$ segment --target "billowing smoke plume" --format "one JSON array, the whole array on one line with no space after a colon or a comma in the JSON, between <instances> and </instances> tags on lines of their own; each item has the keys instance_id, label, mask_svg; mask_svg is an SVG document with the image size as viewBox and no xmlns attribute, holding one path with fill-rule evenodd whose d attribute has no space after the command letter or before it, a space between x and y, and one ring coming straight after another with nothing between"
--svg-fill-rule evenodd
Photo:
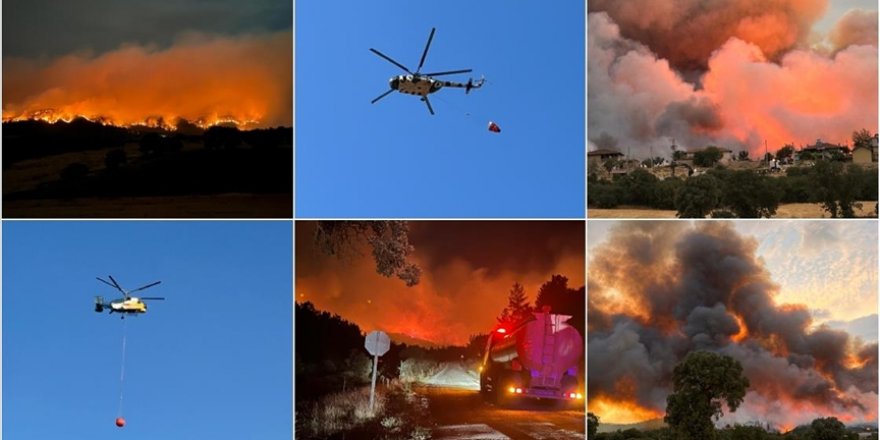
<instances>
[{"instance_id":1,"label":"billowing smoke plume","mask_svg":"<svg viewBox=\"0 0 880 440\"><path fill-rule=\"evenodd\" d=\"M774 299L779 290L756 253L757 241L740 236L729 224L703 222L691 227L673 222L637 222L618 226L607 241L591 251L588 274L588 378L590 408L639 408L641 413L661 417L670 391L672 370L692 350L707 350L731 356L740 362L751 383L743 405L735 413L726 415L720 423L761 421L786 429L820 416L835 416L846 422L877 420L877 343L867 344L843 332L822 326L814 327L806 305L778 305Z\"/></svg>"},{"instance_id":2,"label":"billowing smoke plume","mask_svg":"<svg viewBox=\"0 0 880 440\"><path fill-rule=\"evenodd\" d=\"M247 128L292 125L292 37L290 31L268 34L233 37L215 37L191 34L166 49L137 46L124 46L116 50L98 55L73 54L50 60L3 58L3 121L41 117L51 121L82 116L119 125L164 123L172 126L180 118L203 126L218 123L233 123Z\"/></svg>"},{"instance_id":3,"label":"billowing smoke plume","mask_svg":"<svg viewBox=\"0 0 880 440\"><path fill-rule=\"evenodd\" d=\"M588 136L594 147L613 139L621 149L645 156L652 146L656 155L670 146L673 138L679 147L690 149L713 145L751 152L753 158L764 151L764 141L771 152L791 142L799 146L813 143L818 139L838 143L849 143L853 131L865 128L873 132L877 131L877 11L849 11L826 37L830 43L814 50L808 44L812 25L826 10L826 0L748 0L726 1L702 0L644 0L626 1L598 0L589 2L588 37Z\"/></svg>"},{"instance_id":4,"label":"billowing smoke plume","mask_svg":"<svg viewBox=\"0 0 880 440\"><path fill-rule=\"evenodd\" d=\"M868 45L877 46L878 19L878 15L877 11L868 11L859 9L855 9L847 12L835 26L832 30L829 37L833 46L836 50L842 49L852 45Z\"/></svg>"}]
</instances>

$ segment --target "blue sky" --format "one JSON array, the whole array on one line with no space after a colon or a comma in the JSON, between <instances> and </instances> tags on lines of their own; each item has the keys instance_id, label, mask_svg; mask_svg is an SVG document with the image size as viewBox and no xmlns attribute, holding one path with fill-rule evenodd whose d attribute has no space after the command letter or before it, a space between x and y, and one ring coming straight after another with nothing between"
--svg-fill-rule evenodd
<instances>
[{"instance_id":1,"label":"blue sky","mask_svg":"<svg viewBox=\"0 0 880 440\"><path fill-rule=\"evenodd\" d=\"M3 438L161 439L253 439L289 438L291 430L291 318L292 314L291 223L279 222L3 222L3 240ZM113 425L118 406L122 322L118 316L93 312L94 296L114 297L113 290L94 279L110 274L129 290L159 279L163 284L146 290L143 296L164 296L168 300L151 302L147 315L127 318L127 352L124 412L128 425L121 431Z\"/></svg>"},{"instance_id":2,"label":"blue sky","mask_svg":"<svg viewBox=\"0 0 880 440\"><path fill-rule=\"evenodd\" d=\"M303 218L394 217L541 217L584 217L584 2L547 3L518 1L455 2L365 2L336 0L317 2L299 2L296 8L296 214ZM466 95L462 89L444 89L429 96L436 114L432 117L417 97L393 93L372 106L370 101L388 89L388 79L403 71L369 51L373 47L412 69L416 69L432 26L437 28L423 72L473 68L473 73L444 77L457 82L486 75L487 85ZM486 130L490 119L501 126L499 135Z\"/></svg>"}]
</instances>

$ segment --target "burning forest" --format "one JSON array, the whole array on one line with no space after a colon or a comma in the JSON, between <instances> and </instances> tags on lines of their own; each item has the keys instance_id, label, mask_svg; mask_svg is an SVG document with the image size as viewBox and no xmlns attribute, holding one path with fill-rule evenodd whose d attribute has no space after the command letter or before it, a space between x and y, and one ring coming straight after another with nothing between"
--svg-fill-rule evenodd
<instances>
[{"instance_id":1,"label":"burning forest","mask_svg":"<svg viewBox=\"0 0 880 440\"><path fill-rule=\"evenodd\" d=\"M12 57L4 58L2 122L29 120L62 121L69 122L78 117L108 125L125 126L144 126L174 130L182 121L204 128L215 125L233 125L245 129L291 125L292 31L281 31L268 34L231 37L189 34L167 48L125 44L118 49L97 55L74 53L47 60Z\"/></svg>"},{"instance_id":2,"label":"burning forest","mask_svg":"<svg viewBox=\"0 0 880 440\"><path fill-rule=\"evenodd\" d=\"M627 222L614 225L599 243L591 230L588 271L588 410L609 423L634 423L663 417L672 387L672 370L690 352L707 351L731 357L740 363L750 384L743 402L735 412L728 411L715 425L763 423L785 432L819 417L834 417L847 424L877 421L878 381L878 343L817 321L823 313L809 308L807 304L781 302L783 287L774 280L756 237L747 236L732 222ZM873 293L863 296L850 292L853 301L873 296L870 308L862 311L876 316L876 260L863 269L874 282ZM828 272L834 265L812 264L813 273L799 275L828 278L847 274ZM866 228L864 241L876 243L876 229ZM779 277L788 281L797 274L786 273Z\"/></svg>"},{"instance_id":3,"label":"burning forest","mask_svg":"<svg viewBox=\"0 0 880 440\"><path fill-rule=\"evenodd\" d=\"M769 2L758 0L715 1L695 0L636 0L632 1L592 0L588 6L588 129L591 148L621 148L639 156L665 151L672 141L686 148L701 148L711 144L748 152L754 157L764 153L766 143L771 153L786 144L809 145L819 138L836 142L847 140L852 132L863 128L877 132L877 10L852 9L837 16L833 26L818 26L837 7L826 0L784 0Z\"/></svg>"}]
</instances>

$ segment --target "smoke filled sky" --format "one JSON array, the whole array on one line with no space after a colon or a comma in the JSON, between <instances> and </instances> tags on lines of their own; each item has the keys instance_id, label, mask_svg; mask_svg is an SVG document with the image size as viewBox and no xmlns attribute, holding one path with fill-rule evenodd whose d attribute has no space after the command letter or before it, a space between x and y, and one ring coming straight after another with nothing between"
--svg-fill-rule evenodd
<instances>
[{"instance_id":1,"label":"smoke filled sky","mask_svg":"<svg viewBox=\"0 0 880 440\"><path fill-rule=\"evenodd\" d=\"M610 422L633 422L662 416L671 386L671 370L691 350L710 350L738 359L751 383L743 405L736 413L726 415L721 423L761 421L785 430L818 417L835 416L845 422L877 421L877 223L867 221L755 222L599 222L588 225L588 317L589 321L588 364L591 411Z\"/></svg>"},{"instance_id":2,"label":"smoke filled sky","mask_svg":"<svg viewBox=\"0 0 880 440\"><path fill-rule=\"evenodd\" d=\"M490 331L507 302L508 291L516 281L524 286L530 302L534 301L539 287L556 273L568 277L570 289L584 287L584 222L494 221L428 221L410 222L409 240L416 250L411 259L423 269L420 283L412 288L397 278L386 278L376 273L375 263L365 243L355 243L359 250L341 258L326 256L313 245L316 223L299 221L296 225L296 302L312 301L316 308L335 313L359 325L363 331L381 330L439 344L467 344L469 336Z\"/></svg>"},{"instance_id":3,"label":"smoke filled sky","mask_svg":"<svg viewBox=\"0 0 880 440\"><path fill-rule=\"evenodd\" d=\"M715 1L703 0L617 1L595 0L588 3L588 135L591 148L615 148L641 158L651 153L668 156L673 138L678 148L688 150L715 145L736 151L748 150L753 158L764 151L764 141L771 152L789 143L799 147L821 140L851 145L851 134L859 129L877 130L877 3L869 1L789 0L766 2L758 0Z\"/></svg>"},{"instance_id":4,"label":"smoke filled sky","mask_svg":"<svg viewBox=\"0 0 880 440\"><path fill-rule=\"evenodd\" d=\"M286 1L270 0L243 2L224 0L202 1L156 1L152 2L95 0L85 2L15 1L3 2L3 120L31 117L38 112L52 119L67 119L78 115L125 125L161 118L171 126L178 117L204 124L233 120L247 127L291 125L292 89L292 4Z\"/></svg>"}]
</instances>

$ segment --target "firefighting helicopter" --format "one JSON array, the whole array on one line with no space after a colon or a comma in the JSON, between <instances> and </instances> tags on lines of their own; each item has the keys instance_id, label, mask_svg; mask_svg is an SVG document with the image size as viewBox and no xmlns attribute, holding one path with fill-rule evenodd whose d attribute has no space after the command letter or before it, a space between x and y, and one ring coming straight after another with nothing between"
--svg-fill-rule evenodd
<instances>
[{"instance_id":1,"label":"firefighting helicopter","mask_svg":"<svg viewBox=\"0 0 880 440\"><path fill-rule=\"evenodd\" d=\"M137 297L131 296L131 294L152 287L161 283L161 281L157 281L132 290L127 290L120 286L112 276L108 276L111 282L109 282L97 276L96 279L116 289L122 293L123 297L109 302L105 302L102 296L96 296L95 301L95 312L103 312L104 308L108 309L110 314L115 312L123 314L123 319L125 314L142 314L147 312L147 306L144 300L164 300L164 297Z\"/></svg>"},{"instance_id":2,"label":"firefighting helicopter","mask_svg":"<svg viewBox=\"0 0 880 440\"><path fill-rule=\"evenodd\" d=\"M432 29L417 69L414 73L409 69L388 56L373 48L369 50L405 71L408 75L400 75L390 78L389 83L390 89L370 102L374 104L395 90L401 93L421 96L421 100L425 102L431 115L435 115L428 97L428 94L436 92L445 87L451 87L464 88L467 95L473 89L480 88L484 82L484 77L475 83L472 78L466 83L439 80L432 77L471 72L473 69L468 69L428 73L420 73L435 32L435 28Z\"/></svg>"}]
</instances>

